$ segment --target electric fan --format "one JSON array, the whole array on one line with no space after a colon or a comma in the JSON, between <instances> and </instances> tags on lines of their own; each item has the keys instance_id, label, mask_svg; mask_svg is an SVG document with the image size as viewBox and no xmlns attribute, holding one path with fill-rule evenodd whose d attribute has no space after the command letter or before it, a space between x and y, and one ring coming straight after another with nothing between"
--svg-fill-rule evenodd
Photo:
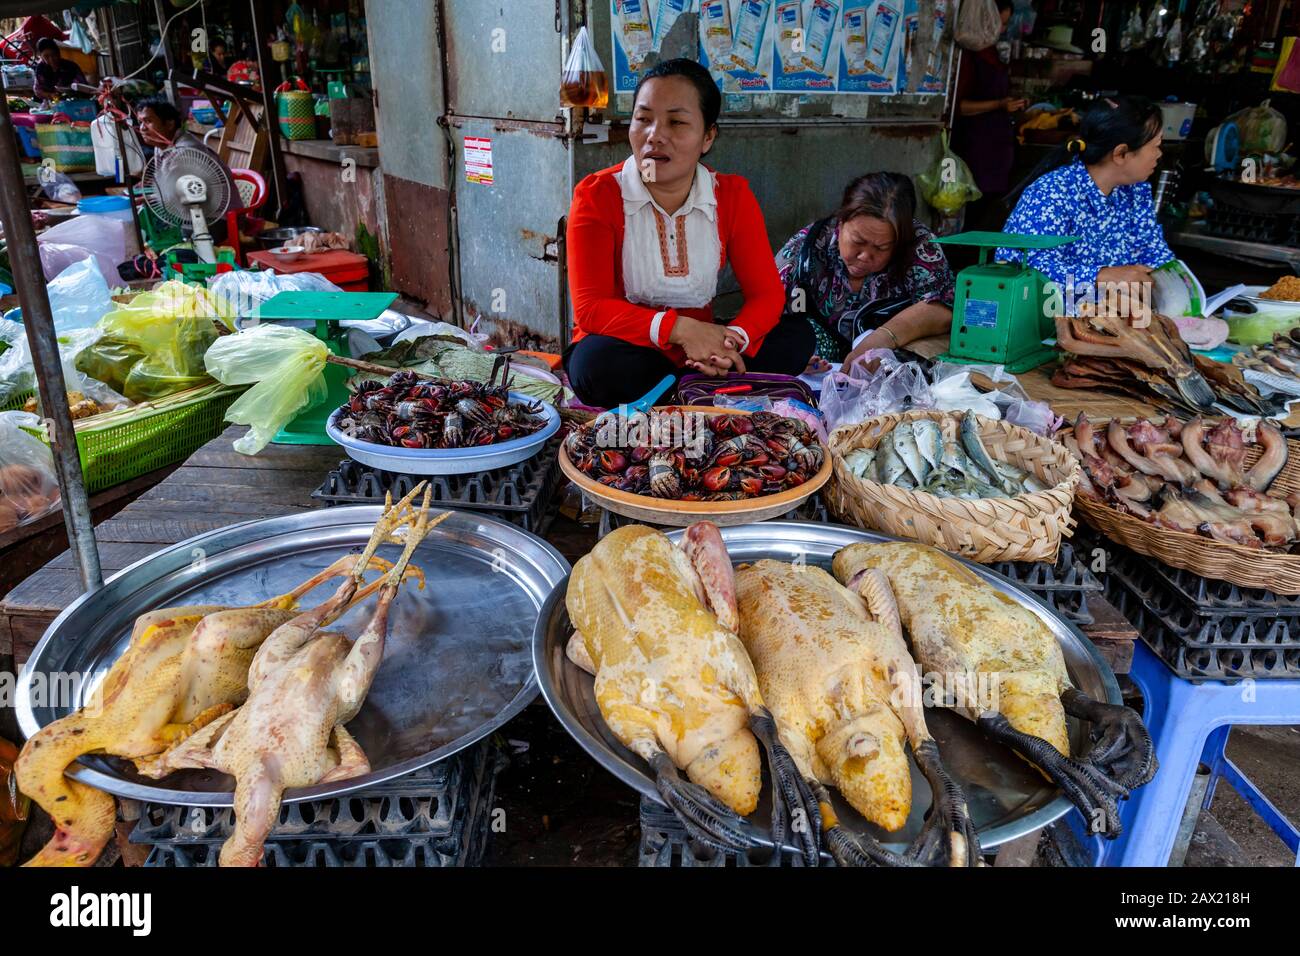
<instances>
[{"instance_id":1,"label":"electric fan","mask_svg":"<svg viewBox=\"0 0 1300 956\"><path fill-rule=\"evenodd\" d=\"M155 152L144 168L141 186L141 193L147 206L161 219L172 225L190 225L195 252L202 263L215 263L217 259L208 223L220 219L230 208L233 190L229 174L214 155L204 150L187 146L178 146Z\"/></svg>"}]
</instances>

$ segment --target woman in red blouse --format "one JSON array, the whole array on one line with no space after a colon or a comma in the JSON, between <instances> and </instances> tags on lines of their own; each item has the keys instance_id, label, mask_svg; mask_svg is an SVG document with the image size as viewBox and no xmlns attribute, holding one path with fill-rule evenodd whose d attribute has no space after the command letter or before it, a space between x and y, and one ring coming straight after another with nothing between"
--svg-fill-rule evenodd
<instances>
[{"instance_id":1,"label":"woman in red blouse","mask_svg":"<svg viewBox=\"0 0 1300 956\"><path fill-rule=\"evenodd\" d=\"M629 133L632 154L624 163L587 176L575 189L567 229L568 273L575 320L573 343L564 353L564 365L576 395L589 406L610 407L639 398L664 377L687 368L715 375L749 370L798 374L805 370L816 343L807 321L781 321L785 297L758 202L743 177L712 172L700 163L717 136L722 94L705 68L691 60L666 61L646 73L637 87ZM712 307L720 272L729 262L740 285L745 305L729 324L716 323Z\"/></svg>"}]
</instances>

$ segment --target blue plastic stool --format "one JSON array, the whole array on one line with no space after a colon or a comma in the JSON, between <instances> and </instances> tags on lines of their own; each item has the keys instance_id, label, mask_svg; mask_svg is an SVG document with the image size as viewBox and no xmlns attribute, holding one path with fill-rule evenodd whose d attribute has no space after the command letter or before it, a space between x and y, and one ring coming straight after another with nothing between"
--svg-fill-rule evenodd
<instances>
[{"instance_id":1,"label":"blue plastic stool","mask_svg":"<svg viewBox=\"0 0 1300 956\"><path fill-rule=\"evenodd\" d=\"M1199 763L1205 763L1212 772L1202 807L1210 806L1218 779L1224 779L1247 801L1296 856L1300 867L1300 832L1223 753L1232 725L1300 725L1300 680L1272 680L1194 683L1177 676L1141 640L1135 642L1131 677L1141 690L1145 701L1144 721L1152 735L1160 765L1155 778L1121 805L1122 834L1112 842L1086 832L1082 815L1076 810L1069 815L1070 826L1084 842L1097 866L1167 866Z\"/></svg>"}]
</instances>

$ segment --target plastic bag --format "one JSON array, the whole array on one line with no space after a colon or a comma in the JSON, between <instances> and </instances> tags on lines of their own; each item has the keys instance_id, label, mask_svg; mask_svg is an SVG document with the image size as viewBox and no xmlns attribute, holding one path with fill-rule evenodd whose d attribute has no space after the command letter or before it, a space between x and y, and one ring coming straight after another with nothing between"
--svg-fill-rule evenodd
<instances>
[{"instance_id":1,"label":"plastic bag","mask_svg":"<svg viewBox=\"0 0 1300 956\"><path fill-rule=\"evenodd\" d=\"M209 280L208 290L218 300L224 303L223 314L243 317L255 315L258 307L264 302L285 291L303 291L342 292L341 288L318 273L307 272L281 275L268 270L256 271L236 270L220 274Z\"/></svg>"},{"instance_id":2,"label":"plastic bag","mask_svg":"<svg viewBox=\"0 0 1300 956\"><path fill-rule=\"evenodd\" d=\"M1000 15L995 0L964 0L959 10L955 26L954 35L956 42L965 49L976 52L989 48L995 44L1003 28Z\"/></svg>"},{"instance_id":3,"label":"plastic bag","mask_svg":"<svg viewBox=\"0 0 1300 956\"><path fill-rule=\"evenodd\" d=\"M34 391L36 387L36 377L25 328L20 324L0 318L0 340L9 346L0 356L0 405L6 404L22 393ZM69 390L79 390L98 400L101 393L94 387L100 383L85 382L74 366L76 357L101 337L100 329L95 328L79 329L57 335L66 385ZM105 398L117 394L110 391ZM123 396L117 395L117 399L121 401Z\"/></svg>"},{"instance_id":4,"label":"plastic bag","mask_svg":"<svg viewBox=\"0 0 1300 956\"><path fill-rule=\"evenodd\" d=\"M56 202L75 204L82 199L82 193L70 176L65 173L43 166L38 176L38 180L41 184L42 190L48 198Z\"/></svg>"},{"instance_id":5,"label":"plastic bag","mask_svg":"<svg viewBox=\"0 0 1300 956\"><path fill-rule=\"evenodd\" d=\"M1050 436L1063 422L1051 409L1047 403L1031 399L1017 380L1000 365L970 365L938 362L932 368L930 372L932 384L931 391L937 409L971 411L989 418L1001 419L1044 436ZM976 373L995 383L998 387L988 392L981 392L969 379Z\"/></svg>"},{"instance_id":6,"label":"plastic bag","mask_svg":"<svg viewBox=\"0 0 1300 956\"><path fill-rule=\"evenodd\" d=\"M1287 143L1287 123L1283 114L1271 108L1269 100L1264 100L1259 106L1248 108L1229 117L1228 121L1235 123L1240 134L1240 150L1242 154L1257 153L1279 153Z\"/></svg>"},{"instance_id":7,"label":"plastic bag","mask_svg":"<svg viewBox=\"0 0 1300 956\"><path fill-rule=\"evenodd\" d=\"M942 154L935 164L917 177L921 193L926 202L943 216L953 216L967 203L979 200L982 195L967 164L949 148L948 134L946 130L942 133Z\"/></svg>"},{"instance_id":8,"label":"plastic bag","mask_svg":"<svg viewBox=\"0 0 1300 956\"><path fill-rule=\"evenodd\" d=\"M834 369L824 377L819 403L820 410L825 417L827 429L832 432L839 427L855 424L877 415L917 408L934 408L934 403L925 374L917 363L901 363L890 349L869 350L855 362L847 374Z\"/></svg>"},{"instance_id":9,"label":"plastic bag","mask_svg":"<svg viewBox=\"0 0 1300 956\"><path fill-rule=\"evenodd\" d=\"M103 276L117 276L117 265L128 258L127 250L129 223L98 215L87 215L76 217L48 229L37 238L46 279L52 279L73 263L93 255Z\"/></svg>"},{"instance_id":10,"label":"plastic bag","mask_svg":"<svg viewBox=\"0 0 1300 956\"><path fill-rule=\"evenodd\" d=\"M563 69L560 91L561 106L600 109L607 107L609 100L608 83L604 68L585 24L579 31Z\"/></svg>"},{"instance_id":11,"label":"plastic bag","mask_svg":"<svg viewBox=\"0 0 1300 956\"><path fill-rule=\"evenodd\" d=\"M48 283L47 290L56 332L62 332L95 326L113 307L110 289L94 258L88 258L67 267Z\"/></svg>"},{"instance_id":12,"label":"plastic bag","mask_svg":"<svg viewBox=\"0 0 1300 956\"><path fill-rule=\"evenodd\" d=\"M252 456L268 444L276 433L303 409L324 400L327 389L322 373L329 353L325 344L303 330L269 324L255 327L218 340L207 350L206 369L212 377L227 385L254 384L226 411L226 421L250 426L249 432L234 443L234 450Z\"/></svg>"},{"instance_id":13,"label":"plastic bag","mask_svg":"<svg viewBox=\"0 0 1300 956\"><path fill-rule=\"evenodd\" d=\"M0 412L0 534L40 518L59 508L59 492L52 454L49 447L37 437L22 430L19 425L39 426L39 419L27 412Z\"/></svg>"},{"instance_id":14,"label":"plastic bag","mask_svg":"<svg viewBox=\"0 0 1300 956\"><path fill-rule=\"evenodd\" d=\"M200 287L174 281L164 283L104 316L99 325L104 335L81 354L76 364L77 369L102 381L135 402L157 399L208 383L205 365L205 354L218 335L213 319L217 307L214 298Z\"/></svg>"}]
</instances>

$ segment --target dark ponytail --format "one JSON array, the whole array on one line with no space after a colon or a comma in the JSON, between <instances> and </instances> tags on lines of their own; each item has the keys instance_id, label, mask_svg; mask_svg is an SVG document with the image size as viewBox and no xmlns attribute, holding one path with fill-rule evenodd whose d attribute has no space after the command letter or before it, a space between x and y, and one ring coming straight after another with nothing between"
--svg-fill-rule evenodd
<instances>
[{"instance_id":1,"label":"dark ponytail","mask_svg":"<svg viewBox=\"0 0 1300 956\"><path fill-rule=\"evenodd\" d=\"M1044 175L1073 161L1077 157L1086 165L1093 165L1102 161L1121 145L1135 152L1156 138L1163 127L1163 119L1159 108L1149 100L1139 97L1100 98L1083 114L1078 134L1048 154L1031 173L1008 194L1004 201L1008 206L1028 184Z\"/></svg>"}]
</instances>

